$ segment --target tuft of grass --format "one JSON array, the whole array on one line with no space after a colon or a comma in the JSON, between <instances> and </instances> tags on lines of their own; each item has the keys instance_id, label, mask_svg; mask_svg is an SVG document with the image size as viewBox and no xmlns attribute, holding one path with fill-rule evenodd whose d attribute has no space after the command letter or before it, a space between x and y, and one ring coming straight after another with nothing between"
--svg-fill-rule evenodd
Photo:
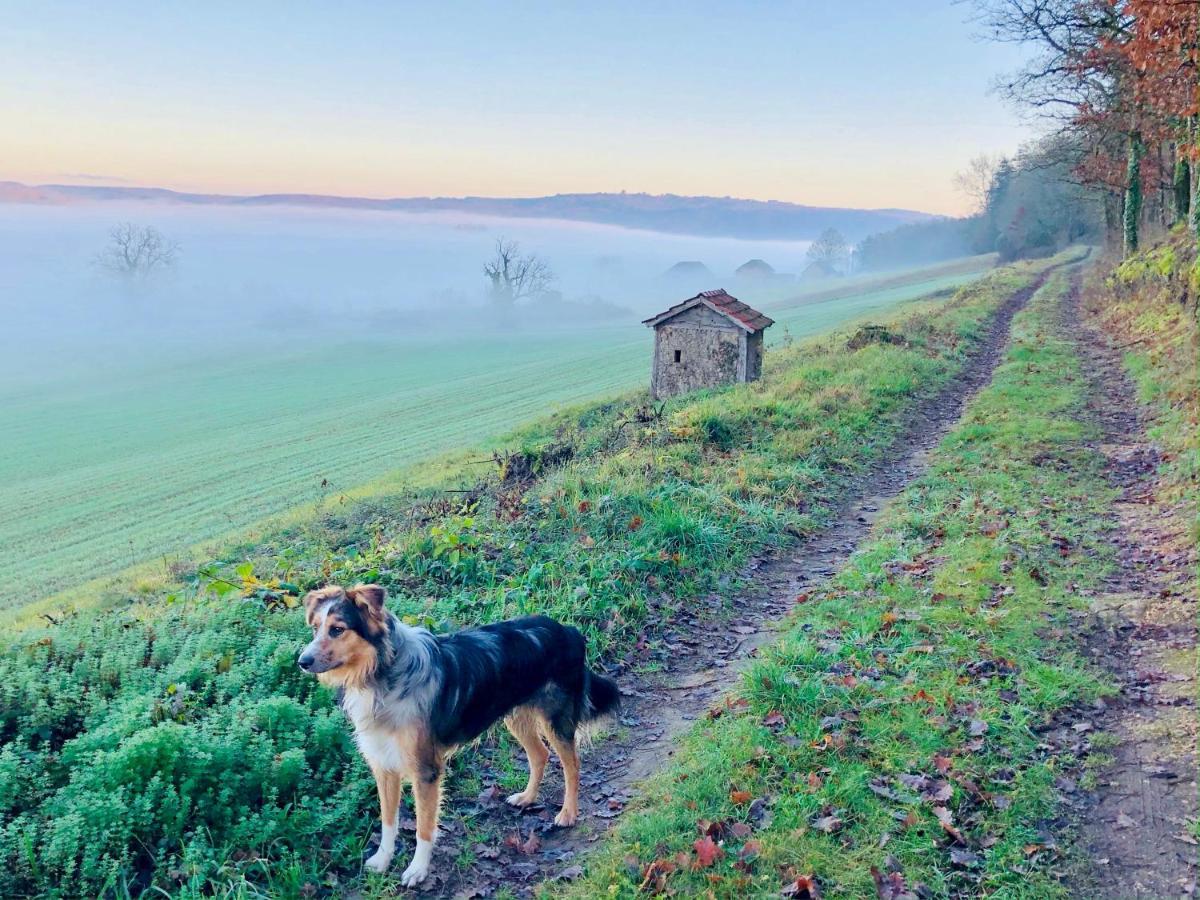
<instances>
[{"instance_id":1,"label":"tuft of grass","mask_svg":"<svg viewBox=\"0 0 1200 900\"><path fill-rule=\"evenodd\" d=\"M691 732L672 767L651 782L639 807L628 812L581 882L560 891L565 897L632 896L650 888L685 896L774 896L814 878L823 897L874 897L876 876L945 896L1054 897L1065 893L1055 879L1057 810L1054 780L1073 760L1047 750L1039 735L1064 709L1112 691L1106 680L1072 649L1072 615L1110 564L1099 522L1113 495L1080 414L1085 386L1072 345L1055 335L1054 318L1068 282L1057 274L1014 321L1013 342L1003 365L936 452L929 471L897 500L866 545L829 584L797 608L791 629L746 672L737 695Z\"/></svg>"},{"instance_id":2,"label":"tuft of grass","mask_svg":"<svg viewBox=\"0 0 1200 900\"><path fill-rule=\"evenodd\" d=\"M626 650L694 595L733 588L731 580L750 555L821 527L846 484L895 440L900 415L920 397L955 377L1004 298L1032 282L1049 262L1000 269L941 304L921 304L888 322L905 342L846 350L844 334L772 354L764 380L672 400L658 417L638 414L638 396L562 411L511 436L498 449L537 460L529 480L514 485L460 457L411 487L328 509L245 542L161 587L130 595L124 606L17 633L0 658L0 895L59 891L70 896L157 890L174 894L291 895L359 886L359 862L373 825L374 789L331 696L293 665L307 629L296 607L299 593L322 582L376 581L389 587L391 607L406 620L444 629L542 611L581 627L597 655ZM479 773L505 780L504 747L489 737L481 752L466 751L454 761L477 791ZM1051 694L1069 689L1047 675L1040 690ZM713 442L707 420L725 424L719 444Z\"/></svg>"}]
</instances>

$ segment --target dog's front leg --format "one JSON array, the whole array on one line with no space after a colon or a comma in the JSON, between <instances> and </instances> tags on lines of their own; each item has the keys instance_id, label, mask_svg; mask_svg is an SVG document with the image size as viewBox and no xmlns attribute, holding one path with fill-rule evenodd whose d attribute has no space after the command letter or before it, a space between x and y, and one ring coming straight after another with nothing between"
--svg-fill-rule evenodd
<instances>
[{"instance_id":1,"label":"dog's front leg","mask_svg":"<svg viewBox=\"0 0 1200 900\"><path fill-rule=\"evenodd\" d=\"M376 872L383 872L388 868L394 855L397 832L397 818L402 782L402 777L400 773L373 766L372 770L376 780L381 812L381 837L378 849L365 863L366 867Z\"/></svg>"},{"instance_id":2,"label":"dog's front leg","mask_svg":"<svg viewBox=\"0 0 1200 900\"><path fill-rule=\"evenodd\" d=\"M416 848L412 860L401 876L403 886L413 886L423 881L428 874L434 842L436 838L441 796L441 784L445 767L440 763L429 763L418 768L413 780L413 791L416 820Z\"/></svg>"}]
</instances>

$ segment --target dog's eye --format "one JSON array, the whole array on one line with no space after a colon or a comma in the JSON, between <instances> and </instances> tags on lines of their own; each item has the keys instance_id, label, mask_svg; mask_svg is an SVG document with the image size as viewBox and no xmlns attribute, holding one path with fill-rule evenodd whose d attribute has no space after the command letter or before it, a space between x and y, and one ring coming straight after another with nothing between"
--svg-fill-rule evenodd
<instances>
[{"instance_id":1,"label":"dog's eye","mask_svg":"<svg viewBox=\"0 0 1200 900\"><path fill-rule=\"evenodd\" d=\"M341 636L344 632L345 628L338 626L334 626L329 629L329 636L335 639Z\"/></svg>"}]
</instances>

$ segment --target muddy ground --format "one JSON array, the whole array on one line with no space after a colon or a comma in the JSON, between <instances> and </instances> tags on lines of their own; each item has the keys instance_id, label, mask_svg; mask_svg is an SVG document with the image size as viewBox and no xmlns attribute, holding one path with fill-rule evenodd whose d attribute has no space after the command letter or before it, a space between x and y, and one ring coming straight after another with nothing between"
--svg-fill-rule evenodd
<instances>
[{"instance_id":1,"label":"muddy ground","mask_svg":"<svg viewBox=\"0 0 1200 900\"><path fill-rule=\"evenodd\" d=\"M847 499L826 529L784 551L753 560L743 574L752 588L728 599L712 595L654 625L654 643L649 653L634 649L627 660L610 671L624 691L620 726L584 754L580 823L573 829L558 829L551 824L562 796L556 761L551 763L542 792L543 803L520 812L504 803L506 792L493 785L497 769L488 770L489 746L480 747L485 788L475 800L458 799L448 802L432 872L418 890L423 895L465 898L488 897L501 890L529 896L541 881L579 877L581 859L620 817L640 782L663 767L673 753L676 739L733 687L741 670L759 648L773 639L799 597L835 573L868 534L881 509L926 469L929 453L959 419L966 403L989 381L1007 346L1011 319L1045 280L1045 275L1033 287L1017 292L1000 307L983 344L952 383L916 404L889 451L846 492ZM411 833L416 825L402 813L401 828ZM395 866L403 867L406 841L402 840Z\"/></svg>"}]
</instances>

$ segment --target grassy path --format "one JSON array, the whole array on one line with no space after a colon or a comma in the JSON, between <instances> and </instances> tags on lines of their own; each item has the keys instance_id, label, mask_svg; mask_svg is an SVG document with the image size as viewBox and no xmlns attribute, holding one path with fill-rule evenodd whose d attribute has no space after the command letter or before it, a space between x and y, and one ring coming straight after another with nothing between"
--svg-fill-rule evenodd
<instances>
[{"instance_id":1,"label":"grassy path","mask_svg":"<svg viewBox=\"0 0 1200 900\"><path fill-rule=\"evenodd\" d=\"M1108 564L1102 517L1113 496L1082 411L1089 390L1075 346L1056 330L1057 311L1070 289L1058 274L1014 321L1012 347L992 382L934 454L929 472L904 492L848 566L819 589L802 594L787 631L745 672L740 689L686 739L675 763L654 779L578 884L563 890L571 896L632 896L644 890L671 890L681 895L830 897L905 896L905 891L941 896L1051 897L1065 893L1055 873L1061 849L1057 779L1076 774L1089 739L1060 722L1062 716L1110 691L1104 679L1078 653L1072 632L1084 611L1079 591L1098 584Z\"/></svg>"}]
</instances>

